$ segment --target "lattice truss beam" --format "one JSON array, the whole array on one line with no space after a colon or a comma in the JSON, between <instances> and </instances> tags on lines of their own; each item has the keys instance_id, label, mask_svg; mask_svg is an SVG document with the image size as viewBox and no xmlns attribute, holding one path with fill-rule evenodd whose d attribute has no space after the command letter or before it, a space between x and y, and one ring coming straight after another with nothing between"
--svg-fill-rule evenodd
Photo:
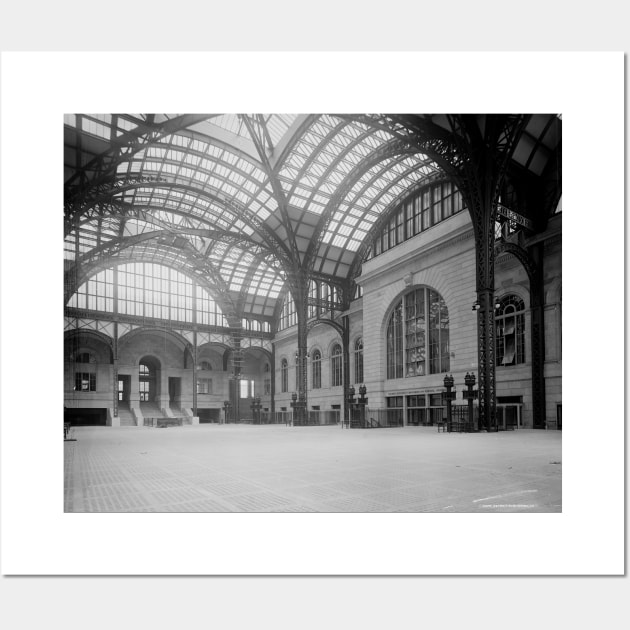
<instances>
[{"instance_id":1,"label":"lattice truss beam","mask_svg":"<svg viewBox=\"0 0 630 630\"><path fill-rule=\"evenodd\" d=\"M476 188L497 182L479 182L478 160L491 158L494 176L514 171L527 185L514 185L517 196L539 178L547 209L558 196L553 173L558 171L559 120L552 116L311 115L85 115L70 116L66 125L65 237L66 241L66 294L76 290L79 284L97 270L132 260L149 260L177 267L206 285L234 324L250 317L268 321L279 315L282 300L289 291L305 306L325 307L327 302L307 295L310 281L320 280L338 288L341 306L346 308L353 293L353 284L373 238L393 210L424 183L447 177L464 190L473 180ZM474 152L486 142L495 148L490 156Z\"/></svg>"}]
</instances>

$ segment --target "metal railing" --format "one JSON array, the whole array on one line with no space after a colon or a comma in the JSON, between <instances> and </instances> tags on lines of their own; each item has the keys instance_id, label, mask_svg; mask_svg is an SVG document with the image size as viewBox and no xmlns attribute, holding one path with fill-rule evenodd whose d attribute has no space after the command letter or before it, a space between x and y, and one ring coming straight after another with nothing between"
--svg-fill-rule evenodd
<instances>
[{"instance_id":1,"label":"metal railing","mask_svg":"<svg viewBox=\"0 0 630 630\"><path fill-rule=\"evenodd\" d=\"M340 410L309 410L305 420L300 422L294 416L293 421L293 426L337 426L340 422Z\"/></svg>"},{"instance_id":2,"label":"metal railing","mask_svg":"<svg viewBox=\"0 0 630 630\"><path fill-rule=\"evenodd\" d=\"M446 407L427 407L425 408L411 408L407 409L407 426L431 426L441 424L446 415Z\"/></svg>"},{"instance_id":3,"label":"metal railing","mask_svg":"<svg viewBox=\"0 0 630 630\"><path fill-rule=\"evenodd\" d=\"M446 428L453 432L476 432L478 429L479 407L473 407L473 418L471 423L469 416L469 410L467 406L459 405L453 405L451 408L451 426Z\"/></svg>"},{"instance_id":4,"label":"metal railing","mask_svg":"<svg viewBox=\"0 0 630 630\"><path fill-rule=\"evenodd\" d=\"M403 409L397 408L393 408L375 409L367 408L363 419L360 410L356 409L352 409L350 413L350 428L390 428L403 427Z\"/></svg>"},{"instance_id":5,"label":"metal railing","mask_svg":"<svg viewBox=\"0 0 630 630\"><path fill-rule=\"evenodd\" d=\"M278 412L261 412L260 416L260 424L287 424L287 416L292 416L292 412L276 411Z\"/></svg>"}]
</instances>

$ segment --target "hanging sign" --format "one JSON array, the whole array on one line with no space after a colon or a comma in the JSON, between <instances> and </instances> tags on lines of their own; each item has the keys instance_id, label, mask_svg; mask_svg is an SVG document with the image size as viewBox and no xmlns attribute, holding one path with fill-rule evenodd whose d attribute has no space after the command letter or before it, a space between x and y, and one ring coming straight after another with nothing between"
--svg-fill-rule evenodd
<instances>
[{"instance_id":1,"label":"hanging sign","mask_svg":"<svg viewBox=\"0 0 630 630\"><path fill-rule=\"evenodd\" d=\"M529 219L500 204L497 204L497 213L506 218L528 229L533 230L534 228L533 222Z\"/></svg>"}]
</instances>

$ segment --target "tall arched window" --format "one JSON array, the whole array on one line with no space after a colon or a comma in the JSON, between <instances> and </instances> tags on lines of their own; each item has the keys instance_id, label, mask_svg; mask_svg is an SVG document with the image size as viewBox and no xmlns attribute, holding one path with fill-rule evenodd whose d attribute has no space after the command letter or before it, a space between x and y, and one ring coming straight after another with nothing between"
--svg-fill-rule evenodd
<instances>
[{"instance_id":1,"label":"tall arched window","mask_svg":"<svg viewBox=\"0 0 630 630\"><path fill-rule=\"evenodd\" d=\"M395 306L388 325L387 332L387 378L392 379L401 378L403 375L403 344L402 339L403 335L402 316L402 301Z\"/></svg>"},{"instance_id":2,"label":"tall arched window","mask_svg":"<svg viewBox=\"0 0 630 630\"><path fill-rule=\"evenodd\" d=\"M364 382L363 367L363 342L362 338L358 338L355 343L355 384L360 384Z\"/></svg>"},{"instance_id":3,"label":"tall arched window","mask_svg":"<svg viewBox=\"0 0 630 630\"><path fill-rule=\"evenodd\" d=\"M271 395L271 379L269 375L270 369L270 363L265 362L263 370L264 372L264 390L263 390L265 395Z\"/></svg>"},{"instance_id":4,"label":"tall arched window","mask_svg":"<svg viewBox=\"0 0 630 630\"><path fill-rule=\"evenodd\" d=\"M523 300L514 295L507 295L500 300L500 306L495 316L496 326L496 366L506 366L525 363L525 323L524 314L525 308Z\"/></svg>"},{"instance_id":5,"label":"tall arched window","mask_svg":"<svg viewBox=\"0 0 630 630\"><path fill-rule=\"evenodd\" d=\"M343 385L342 351L340 344L335 344L332 349L331 354L331 383L333 387Z\"/></svg>"},{"instance_id":6,"label":"tall arched window","mask_svg":"<svg viewBox=\"0 0 630 630\"><path fill-rule=\"evenodd\" d=\"M441 373L447 372L450 368L449 331L449 318L447 306L439 293L427 287L421 287L406 294L395 306L388 323L386 340L387 348L387 378L391 379Z\"/></svg>"},{"instance_id":7,"label":"tall arched window","mask_svg":"<svg viewBox=\"0 0 630 630\"><path fill-rule=\"evenodd\" d=\"M321 388L321 353L318 349L313 352L312 365L312 388L317 389Z\"/></svg>"},{"instance_id":8,"label":"tall arched window","mask_svg":"<svg viewBox=\"0 0 630 630\"><path fill-rule=\"evenodd\" d=\"M286 359L282 359L281 364L281 392L286 393L288 390L288 363Z\"/></svg>"}]
</instances>

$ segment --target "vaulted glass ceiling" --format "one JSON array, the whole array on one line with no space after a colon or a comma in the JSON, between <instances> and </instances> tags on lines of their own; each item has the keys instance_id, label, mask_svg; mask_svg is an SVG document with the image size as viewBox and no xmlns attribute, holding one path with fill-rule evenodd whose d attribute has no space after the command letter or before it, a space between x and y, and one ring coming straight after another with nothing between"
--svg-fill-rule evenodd
<instances>
[{"instance_id":1,"label":"vaulted glass ceiling","mask_svg":"<svg viewBox=\"0 0 630 630\"><path fill-rule=\"evenodd\" d=\"M278 300L284 295L287 281L299 270L341 287L351 287L350 269L355 269L361 246L378 220L418 187L444 175L439 165L424 153L422 143L414 140L425 125L452 132L452 122L444 116L334 115L296 115L70 114L65 118L65 266L82 278L101 268L135 259L170 265L213 285L226 313L270 321L279 314ZM517 164L539 175L559 143L559 119L555 116L531 116L514 154Z\"/></svg>"}]
</instances>

